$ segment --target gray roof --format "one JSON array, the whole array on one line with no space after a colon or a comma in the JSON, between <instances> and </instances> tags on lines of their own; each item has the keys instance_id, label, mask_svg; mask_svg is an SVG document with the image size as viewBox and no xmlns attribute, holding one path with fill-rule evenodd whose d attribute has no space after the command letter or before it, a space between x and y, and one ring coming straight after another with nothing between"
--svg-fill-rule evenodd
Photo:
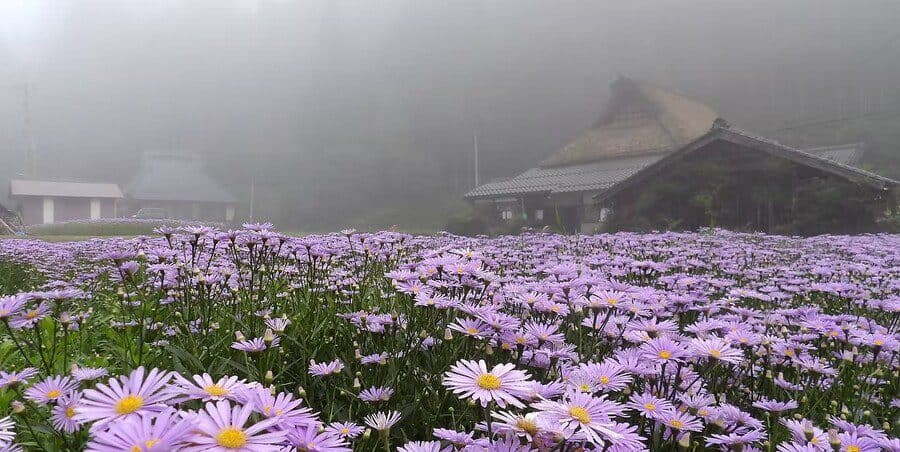
<instances>
[{"instance_id":1,"label":"gray roof","mask_svg":"<svg viewBox=\"0 0 900 452\"><path fill-rule=\"evenodd\" d=\"M532 168L512 178L490 182L475 188L463 196L467 199L490 198L540 193L549 194L579 192L603 191L627 179L644 168L666 157L669 153L615 158L583 164L548 168ZM767 139L751 135L746 132L731 128L725 129L739 135L789 151L795 156L802 154L806 156L805 163L809 164L810 159L832 168L839 167L854 174L881 177L855 167L864 151L863 143L854 143L831 146L816 147L800 150L788 147ZM883 182L891 179L881 178ZM713 132L721 127L714 127ZM704 137L710 136L708 132Z\"/></svg>"},{"instance_id":2,"label":"gray roof","mask_svg":"<svg viewBox=\"0 0 900 452\"><path fill-rule=\"evenodd\" d=\"M859 162L864 150L864 143L850 143L839 145L808 148L801 149L805 152L845 165L856 166Z\"/></svg>"},{"instance_id":3,"label":"gray roof","mask_svg":"<svg viewBox=\"0 0 900 452\"><path fill-rule=\"evenodd\" d=\"M552 194L576 192L599 191L629 177L644 167L662 158L664 154L617 158L589 163L559 167L541 168L532 168L513 178L484 184L468 192L464 197L468 199L539 193Z\"/></svg>"},{"instance_id":4,"label":"gray roof","mask_svg":"<svg viewBox=\"0 0 900 452\"><path fill-rule=\"evenodd\" d=\"M594 196L595 201L600 202L610 199L626 188L639 184L645 179L657 176L667 166L682 159L685 155L703 148L712 142L722 140L782 158L838 176L855 183L868 186L877 190L887 190L899 186L899 182L838 161L838 156L846 156L850 154L829 150L824 151L813 148L810 152L790 147L769 139L754 135L748 132L721 124L717 124L706 134L693 142L647 166L621 182Z\"/></svg>"},{"instance_id":5,"label":"gray roof","mask_svg":"<svg viewBox=\"0 0 900 452\"><path fill-rule=\"evenodd\" d=\"M230 203L235 201L235 197L208 175L201 159L195 155L179 155L160 153L146 153L142 159L141 167L130 185L126 189L128 197L139 200L166 201L185 201Z\"/></svg>"},{"instance_id":6,"label":"gray roof","mask_svg":"<svg viewBox=\"0 0 900 452\"><path fill-rule=\"evenodd\" d=\"M123 193L117 184L106 183L62 182L56 181L14 179L10 181L10 196L41 196L64 197L105 198L123 198Z\"/></svg>"}]
</instances>

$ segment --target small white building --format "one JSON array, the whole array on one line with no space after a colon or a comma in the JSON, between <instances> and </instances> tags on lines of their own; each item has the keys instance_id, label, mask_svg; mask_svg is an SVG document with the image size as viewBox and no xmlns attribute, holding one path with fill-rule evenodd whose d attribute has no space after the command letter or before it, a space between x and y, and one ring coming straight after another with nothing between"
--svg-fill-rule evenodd
<instances>
[{"instance_id":1,"label":"small white building","mask_svg":"<svg viewBox=\"0 0 900 452\"><path fill-rule=\"evenodd\" d=\"M84 219L114 218L118 216L118 202L125 197L118 184L106 183L62 182L55 181L14 179L10 183L10 198L16 202L24 225L47 224L57 222Z\"/></svg>"}]
</instances>

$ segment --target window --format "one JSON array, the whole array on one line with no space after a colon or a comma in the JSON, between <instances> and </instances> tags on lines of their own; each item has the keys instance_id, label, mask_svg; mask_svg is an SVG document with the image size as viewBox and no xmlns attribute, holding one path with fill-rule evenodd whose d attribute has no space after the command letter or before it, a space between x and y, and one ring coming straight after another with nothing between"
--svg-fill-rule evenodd
<instances>
[{"instance_id":1,"label":"window","mask_svg":"<svg viewBox=\"0 0 900 452\"><path fill-rule=\"evenodd\" d=\"M536 221L543 221L544 217L544 213L543 209L537 209L536 211L535 209L535 213L534 217Z\"/></svg>"},{"instance_id":2,"label":"window","mask_svg":"<svg viewBox=\"0 0 900 452\"><path fill-rule=\"evenodd\" d=\"M501 213L501 218L504 220L512 220L513 218L513 212L510 210L503 210Z\"/></svg>"}]
</instances>

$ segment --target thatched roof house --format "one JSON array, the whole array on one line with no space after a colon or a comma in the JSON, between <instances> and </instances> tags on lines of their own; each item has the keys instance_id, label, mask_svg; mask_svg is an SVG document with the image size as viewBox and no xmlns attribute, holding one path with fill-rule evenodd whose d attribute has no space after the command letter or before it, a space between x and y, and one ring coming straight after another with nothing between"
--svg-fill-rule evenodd
<instances>
[{"instance_id":1,"label":"thatched roof house","mask_svg":"<svg viewBox=\"0 0 900 452\"><path fill-rule=\"evenodd\" d=\"M533 226L560 225L570 232L594 230L605 218L606 210L600 204L622 188L641 189L638 180L646 180L650 168L662 168L687 149L699 148L698 143L713 136L733 138L733 147L739 147L737 135L749 136L738 131L728 132L728 128L713 109L685 96L648 83L621 77L611 84L610 100L593 126L550 155L538 166L509 179L489 182L472 190L463 196L488 216L507 221L520 221ZM856 183L861 181L871 187L882 183L889 185L897 183L855 168L863 151L861 144L855 144L799 150L778 144L760 145L770 140L756 138L750 147L770 155ZM747 159L753 160L759 153L751 153Z\"/></svg>"},{"instance_id":2,"label":"thatched roof house","mask_svg":"<svg viewBox=\"0 0 900 452\"><path fill-rule=\"evenodd\" d=\"M542 162L541 167L565 166L629 156L663 153L679 148L707 132L718 117L717 113L707 106L679 94L664 90L648 83L620 77L611 86L611 99L604 112L592 128L584 132Z\"/></svg>"}]
</instances>

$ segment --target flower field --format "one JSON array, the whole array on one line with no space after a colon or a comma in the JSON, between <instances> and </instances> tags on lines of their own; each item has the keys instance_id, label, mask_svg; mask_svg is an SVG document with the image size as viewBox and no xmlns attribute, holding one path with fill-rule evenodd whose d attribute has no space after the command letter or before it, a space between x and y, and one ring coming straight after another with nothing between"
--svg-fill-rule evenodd
<instances>
[{"instance_id":1,"label":"flower field","mask_svg":"<svg viewBox=\"0 0 900 452\"><path fill-rule=\"evenodd\" d=\"M698 450L900 452L900 235L824 236L805 239L725 232L564 236L538 233L494 238L343 232L292 238L255 223L239 231L218 231L205 226L158 228L156 237L96 239L65 244L20 239L0 241L0 272L17 271L17 277L0 277L0 421L0 450L189 451L342 451L351 450L455 451Z\"/></svg>"}]
</instances>

